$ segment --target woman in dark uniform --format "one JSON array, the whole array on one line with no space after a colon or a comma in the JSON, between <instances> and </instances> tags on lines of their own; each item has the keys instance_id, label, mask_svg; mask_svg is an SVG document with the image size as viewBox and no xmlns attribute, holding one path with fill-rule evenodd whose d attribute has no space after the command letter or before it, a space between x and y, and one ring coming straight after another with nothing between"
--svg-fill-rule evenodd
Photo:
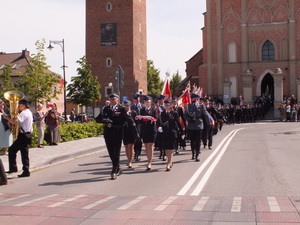
<instances>
[{"instance_id":1,"label":"woman in dark uniform","mask_svg":"<svg viewBox=\"0 0 300 225\"><path fill-rule=\"evenodd\" d=\"M171 168L173 163L172 158L173 160L173 151L174 151L178 134L182 134L182 127L180 123L178 112L173 109L172 106L172 101L170 100L165 100L164 103L165 108L163 112L160 115L158 121L158 132L160 132L162 137L161 142L162 140L162 146L165 151L167 158L167 162L166 171L170 171Z\"/></svg>"},{"instance_id":2,"label":"woman in dark uniform","mask_svg":"<svg viewBox=\"0 0 300 225\"><path fill-rule=\"evenodd\" d=\"M145 148L147 159L148 159L147 170L151 170L152 161L153 157L153 146L155 142L157 134L157 130L156 121L158 117L156 109L153 105L151 105L152 101L151 97L146 96L144 100L144 107L140 110L140 115L136 116L136 119L140 119L142 121L141 126L141 137L143 141Z\"/></svg>"},{"instance_id":3,"label":"woman in dark uniform","mask_svg":"<svg viewBox=\"0 0 300 225\"><path fill-rule=\"evenodd\" d=\"M132 168L132 164L134 148L134 145L138 136L139 136L138 132L134 119L137 115L136 111L132 110L131 109L131 102L127 100L124 101L124 106L126 110L127 115L125 124L124 125L124 130L123 141L125 148L126 155L128 159L128 165L127 163L128 168Z\"/></svg>"}]
</instances>

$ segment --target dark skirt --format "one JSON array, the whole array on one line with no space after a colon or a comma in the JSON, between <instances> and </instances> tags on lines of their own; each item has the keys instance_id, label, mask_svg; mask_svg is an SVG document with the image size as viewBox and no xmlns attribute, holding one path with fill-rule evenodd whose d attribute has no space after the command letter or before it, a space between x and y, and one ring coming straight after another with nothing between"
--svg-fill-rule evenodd
<instances>
[{"instance_id":1,"label":"dark skirt","mask_svg":"<svg viewBox=\"0 0 300 225\"><path fill-rule=\"evenodd\" d=\"M141 135L141 137L143 141L143 143L155 143L156 138L157 134L156 133L154 134L147 134Z\"/></svg>"},{"instance_id":2,"label":"dark skirt","mask_svg":"<svg viewBox=\"0 0 300 225\"><path fill-rule=\"evenodd\" d=\"M163 138L161 140L162 143L161 144L164 150L165 149L175 149L176 141L176 139L175 138L171 138L167 139Z\"/></svg>"}]
</instances>

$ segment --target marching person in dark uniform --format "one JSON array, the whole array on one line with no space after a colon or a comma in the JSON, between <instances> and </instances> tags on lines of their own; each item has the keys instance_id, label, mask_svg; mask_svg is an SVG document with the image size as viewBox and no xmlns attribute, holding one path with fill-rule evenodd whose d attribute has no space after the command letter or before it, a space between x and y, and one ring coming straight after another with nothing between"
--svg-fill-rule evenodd
<instances>
[{"instance_id":1,"label":"marching person in dark uniform","mask_svg":"<svg viewBox=\"0 0 300 225\"><path fill-rule=\"evenodd\" d=\"M187 107L185 111L185 117L187 124L187 131L191 142L192 158L196 160L196 161L200 161L199 157L200 151L200 146L201 134L203 127L203 119L205 119L206 123L210 125L209 118L209 114L206 109L204 105L201 103L197 103L197 99L200 98L199 95L192 93L191 96L191 103L187 105Z\"/></svg>"},{"instance_id":2,"label":"marching person in dark uniform","mask_svg":"<svg viewBox=\"0 0 300 225\"><path fill-rule=\"evenodd\" d=\"M156 150L157 148L160 152L159 160L160 159L165 160L165 152L161 144L161 134L159 133L158 132L155 144ZM156 108L157 110L158 116L162 113L165 108L164 109L164 104L165 96L163 95L158 95L157 100L157 104Z\"/></svg>"},{"instance_id":3,"label":"marching person in dark uniform","mask_svg":"<svg viewBox=\"0 0 300 225\"><path fill-rule=\"evenodd\" d=\"M177 139L178 134L181 135L182 133L182 128L179 120L179 116L177 112L173 109L172 108L172 101L170 100L165 100L164 103L165 108L163 112L161 112L161 113L158 120L158 132L161 133L161 143L167 157L167 162L166 171L170 171L171 168L173 164L173 152L175 148L175 144Z\"/></svg>"},{"instance_id":4,"label":"marching person in dark uniform","mask_svg":"<svg viewBox=\"0 0 300 225\"><path fill-rule=\"evenodd\" d=\"M106 106L103 110L103 114L101 114L96 118L96 122L100 123L104 123L104 137L105 141L112 164L113 167L111 173L111 179L115 180L122 172L119 164L120 158L120 153L122 142L124 125L126 121L126 117L127 115L126 110L123 106L119 104L119 96L116 94L111 94L109 97L110 102L110 106Z\"/></svg>"},{"instance_id":5,"label":"marching person in dark uniform","mask_svg":"<svg viewBox=\"0 0 300 225\"><path fill-rule=\"evenodd\" d=\"M212 147L213 141L213 135L216 135L218 131L218 126L217 128L218 121L222 121L224 120L223 118L210 103L210 99L205 99L204 101L204 105L205 105L207 110L211 117L211 119L210 123L212 124L212 119L213 121L213 125L209 126L209 127L207 130L207 137L206 141L208 140L208 147L211 151ZM205 146L206 144L207 142L205 142Z\"/></svg>"},{"instance_id":6,"label":"marching person in dark uniform","mask_svg":"<svg viewBox=\"0 0 300 225\"><path fill-rule=\"evenodd\" d=\"M142 109L141 110L140 115L137 115L136 118L137 119L141 120L141 137L143 141L147 158L148 159L147 170L151 170L153 157L153 146L155 142L157 135L157 130L156 121L158 117L156 109L151 103L152 103L152 101L151 97L146 96L144 100L144 105Z\"/></svg>"},{"instance_id":7,"label":"marching person in dark uniform","mask_svg":"<svg viewBox=\"0 0 300 225\"><path fill-rule=\"evenodd\" d=\"M141 121L139 120L135 120L136 125L139 135L139 137L137 137L134 147L134 159L139 162L141 153L142 147L142 139L140 137L141 125ZM131 106L131 110L136 112L137 115L140 115L140 112L143 106L140 101L140 96L139 94L135 94L134 96L133 94L133 102Z\"/></svg>"},{"instance_id":8,"label":"marching person in dark uniform","mask_svg":"<svg viewBox=\"0 0 300 225\"><path fill-rule=\"evenodd\" d=\"M184 115L184 111L183 107L178 106L178 99L177 97L173 97L173 107L175 111L177 111L181 124L183 131L180 136L179 134L176 142L175 151L176 154L179 154L178 149L178 147L182 148L184 150L186 146L186 139L185 128L186 128L185 124L186 124Z\"/></svg>"},{"instance_id":9,"label":"marching person in dark uniform","mask_svg":"<svg viewBox=\"0 0 300 225\"><path fill-rule=\"evenodd\" d=\"M134 145L139 135L134 118L138 115L137 114L136 111L132 110L131 109L131 102L127 100L124 101L124 106L126 110L128 116L126 117L126 121L124 127L124 132L123 141L125 148L126 155L128 160L127 166L129 167L127 168L132 168L132 164L134 148Z\"/></svg>"},{"instance_id":10,"label":"marching person in dark uniform","mask_svg":"<svg viewBox=\"0 0 300 225\"><path fill-rule=\"evenodd\" d=\"M13 173L18 171L16 159L17 155L17 153L20 149L23 167L23 173L17 176L20 177L28 177L30 176L29 165L29 148L32 140L33 122L33 115L29 108L30 106L28 101L24 99L20 99L22 100L19 100L19 109L21 112L18 116L18 120L20 124L20 131L17 137L17 138L9 148L8 152L9 162L9 171L6 172L9 173ZM11 124L15 124L18 122L4 114L3 115L4 119L8 120Z\"/></svg>"}]
</instances>

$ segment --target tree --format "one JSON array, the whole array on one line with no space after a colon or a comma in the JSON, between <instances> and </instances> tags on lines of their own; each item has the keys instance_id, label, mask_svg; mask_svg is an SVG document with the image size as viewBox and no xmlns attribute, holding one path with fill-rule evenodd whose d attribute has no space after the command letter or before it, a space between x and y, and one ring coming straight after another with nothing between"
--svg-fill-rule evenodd
<instances>
[{"instance_id":1,"label":"tree","mask_svg":"<svg viewBox=\"0 0 300 225\"><path fill-rule=\"evenodd\" d=\"M87 63L86 57L84 56L77 61L76 61L80 66L77 70L78 76L75 76L71 78L71 82L72 83L67 86L67 90L69 91L67 96L70 97L72 102L76 104L82 104L80 105L86 106L90 104L95 102L96 100L100 100L101 96L100 91L100 84L99 84L97 76L93 76L91 70L91 65Z\"/></svg>"},{"instance_id":2,"label":"tree","mask_svg":"<svg viewBox=\"0 0 300 225\"><path fill-rule=\"evenodd\" d=\"M46 58L43 52L45 48L45 40L43 39L35 43L37 51L37 54L32 54L28 59L28 64L23 66L24 69L25 67L25 71L22 75L20 72L20 78L17 82L17 89L23 92L26 96L30 96L28 100L37 103L42 103L53 98L57 99L57 94L62 93L61 90L57 90L52 88L57 86L61 78L59 74L51 72L49 69L51 67L46 64Z\"/></svg>"},{"instance_id":3,"label":"tree","mask_svg":"<svg viewBox=\"0 0 300 225\"><path fill-rule=\"evenodd\" d=\"M182 79L180 75L179 76L179 71L177 70L176 74L173 74L173 76L170 82L171 90L171 91L173 94L173 96L176 92L175 88L181 83Z\"/></svg>"},{"instance_id":4,"label":"tree","mask_svg":"<svg viewBox=\"0 0 300 225\"><path fill-rule=\"evenodd\" d=\"M148 87L147 85L148 91L148 95L154 97L160 94L161 94L162 89L163 85L163 81L160 78L160 71L154 67L154 64L152 60L147 60L147 73Z\"/></svg>"},{"instance_id":5,"label":"tree","mask_svg":"<svg viewBox=\"0 0 300 225\"><path fill-rule=\"evenodd\" d=\"M0 79L2 79L2 85L0 85L0 96L3 96L5 92L15 90L15 88L11 80L12 68L9 64L6 64L2 69L2 74L0 74Z\"/></svg>"}]
</instances>

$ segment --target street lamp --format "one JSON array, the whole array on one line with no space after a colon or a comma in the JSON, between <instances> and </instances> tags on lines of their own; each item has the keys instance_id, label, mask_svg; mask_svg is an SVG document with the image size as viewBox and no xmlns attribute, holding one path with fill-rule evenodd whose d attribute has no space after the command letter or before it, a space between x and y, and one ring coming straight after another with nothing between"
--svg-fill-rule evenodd
<instances>
[{"instance_id":1,"label":"street lamp","mask_svg":"<svg viewBox=\"0 0 300 225\"><path fill-rule=\"evenodd\" d=\"M63 41L52 41L50 40L49 42L49 46L47 47L50 51L51 50L54 48L51 44L57 44L61 46L63 55L63 66L62 64L63 72L63 80L64 78L63 86L64 102L64 119L67 120L66 111L66 86L65 69L66 67L65 62L65 58L64 43L64 39L61 40Z\"/></svg>"}]
</instances>

